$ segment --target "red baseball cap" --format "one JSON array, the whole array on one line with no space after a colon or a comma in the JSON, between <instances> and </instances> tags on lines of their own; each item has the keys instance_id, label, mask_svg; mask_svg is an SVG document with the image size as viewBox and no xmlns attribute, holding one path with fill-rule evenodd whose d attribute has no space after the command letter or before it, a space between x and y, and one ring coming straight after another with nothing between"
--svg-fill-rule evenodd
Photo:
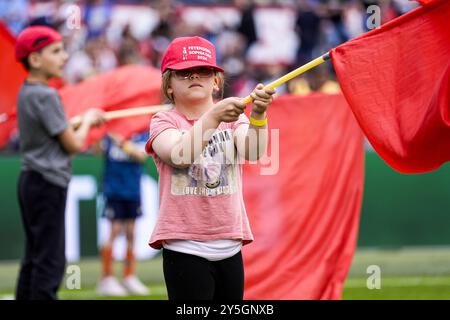
<instances>
[{"instance_id":1,"label":"red baseball cap","mask_svg":"<svg viewBox=\"0 0 450 320\"><path fill-rule=\"evenodd\" d=\"M55 42L62 40L62 36L55 30L49 27L43 26L32 26L23 30L18 36L15 49L16 59L20 60L26 57L31 53L39 50Z\"/></svg>"},{"instance_id":2,"label":"red baseball cap","mask_svg":"<svg viewBox=\"0 0 450 320\"><path fill-rule=\"evenodd\" d=\"M216 51L214 45L206 39L199 37L180 37L173 40L169 45L164 54L161 65L161 71L163 74L166 69L179 70L203 66L211 67L219 71L224 72L224 70L216 64Z\"/></svg>"}]
</instances>

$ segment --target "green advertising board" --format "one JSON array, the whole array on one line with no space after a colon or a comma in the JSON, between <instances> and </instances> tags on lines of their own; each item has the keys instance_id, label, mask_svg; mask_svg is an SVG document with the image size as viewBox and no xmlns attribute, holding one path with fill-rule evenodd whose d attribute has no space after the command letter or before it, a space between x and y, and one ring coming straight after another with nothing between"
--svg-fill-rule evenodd
<instances>
[{"instance_id":1,"label":"green advertising board","mask_svg":"<svg viewBox=\"0 0 450 320\"><path fill-rule=\"evenodd\" d=\"M366 152L364 195L358 243L358 247L385 247L450 245L450 165L447 164L432 173L408 175L398 173L388 166L373 152ZM24 240L16 193L16 183L20 168L20 159L16 156L2 156L0 160L1 187L0 200L1 205L0 222L0 260L9 260L18 259L22 256ZM78 201L79 221L79 257L97 256L97 214L95 198ZM84 176L90 177L96 182L97 188L101 189L101 178L102 158L93 156L84 155L74 158L73 165L73 177ZM157 173L153 162L150 158L146 164L146 173L152 180L157 181Z\"/></svg>"}]
</instances>

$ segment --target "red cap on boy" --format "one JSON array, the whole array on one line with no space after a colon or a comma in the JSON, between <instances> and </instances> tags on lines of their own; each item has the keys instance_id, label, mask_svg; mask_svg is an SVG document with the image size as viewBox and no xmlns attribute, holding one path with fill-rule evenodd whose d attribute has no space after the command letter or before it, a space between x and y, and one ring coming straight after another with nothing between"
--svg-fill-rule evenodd
<instances>
[{"instance_id":1,"label":"red cap on boy","mask_svg":"<svg viewBox=\"0 0 450 320\"><path fill-rule=\"evenodd\" d=\"M39 50L55 42L62 40L62 36L58 32L53 29L49 27L43 26L32 26L23 30L18 36L15 49L16 59L20 60L26 57L31 53Z\"/></svg>"},{"instance_id":2,"label":"red cap on boy","mask_svg":"<svg viewBox=\"0 0 450 320\"><path fill-rule=\"evenodd\" d=\"M179 70L203 66L211 67L219 71L224 72L224 71L221 67L217 66L216 59L216 53L214 45L206 39L199 37L179 37L172 41L166 50L161 63L161 71L163 74L166 69Z\"/></svg>"}]
</instances>

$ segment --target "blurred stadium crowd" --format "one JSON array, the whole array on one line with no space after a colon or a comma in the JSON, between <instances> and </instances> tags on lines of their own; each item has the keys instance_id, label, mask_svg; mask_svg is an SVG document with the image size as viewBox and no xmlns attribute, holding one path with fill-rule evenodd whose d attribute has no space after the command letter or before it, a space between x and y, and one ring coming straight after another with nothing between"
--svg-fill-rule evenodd
<instances>
[{"instance_id":1,"label":"blurred stadium crowd","mask_svg":"<svg viewBox=\"0 0 450 320\"><path fill-rule=\"evenodd\" d=\"M48 1L20 0L0 0L0 18L15 36L27 25L49 25L59 30L65 37L66 50L71 54L65 70L65 83L77 83L94 75L127 64L144 64L159 67L161 56L171 39L181 36L199 35L208 39L218 46L220 64L227 71L227 83L225 96L246 96L258 81L265 83L314 58L343 42L367 31L367 8L374 4L380 6L381 24L412 9L416 4L407 0L224 0L220 1L204 0L97 0L75 1L54 0ZM304 94L318 90L335 91L338 84L326 82L333 78L331 63L328 67L320 68L278 90L280 94L286 92Z\"/></svg>"}]
</instances>

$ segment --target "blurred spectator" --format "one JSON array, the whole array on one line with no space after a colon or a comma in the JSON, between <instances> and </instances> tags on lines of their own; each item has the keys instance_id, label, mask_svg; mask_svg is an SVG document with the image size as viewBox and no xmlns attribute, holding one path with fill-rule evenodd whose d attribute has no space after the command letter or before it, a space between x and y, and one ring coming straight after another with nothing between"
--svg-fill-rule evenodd
<instances>
[{"instance_id":1,"label":"blurred spectator","mask_svg":"<svg viewBox=\"0 0 450 320\"><path fill-rule=\"evenodd\" d=\"M130 29L130 25L128 25L123 29L120 45L117 51L117 56L118 64L120 65L135 64L139 64L143 63L143 58L140 51L140 46L139 42L131 33Z\"/></svg>"},{"instance_id":2,"label":"blurred spectator","mask_svg":"<svg viewBox=\"0 0 450 320\"><path fill-rule=\"evenodd\" d=\"M319 16L309 2L305 0L299 0L297 18L295 26L296 27L296 31L299 35L300 43L297 55L297 65L301 65L305 63L310 61L313 57L313 51L316 47L319 41L320 35L320 18Z\"/></svg>"},{"instance_id":3,"label":"blurred spectator","mask_svg":"<svg viewBox=\"0 0 450 320\"><path fill-rule=\"evenodd\" d=\"M225 96L231 96L246 97L253 89L257 85L257 81L256 81L254 76L256 67L250 64L246 64L246 68L245 72L242 72L239 76L229 79L232 80L228 83L226 83L225 90Z\"/></svg>"},{"instance_id":4,"label":"blurred spectator","mask_svg":"<svg viewBox=\"0 0 450 320\"><path fill-rule=\"evenodd\" d=\"M365 32L365 12L363 7L360 1L352 0L347 6L344 12L343 21L348 34L349 38L354 38L360 35Z\"/></svg>"},{"instance_id":5,"label":"blurred spectator","mask_svg":"<svg viewBox=\"0 0 450 320\"><path fill-rule=\"evenodd\" d=\"M84 80L96 74L114 69L117 65L117 59L112 49L108 45L104 37L100 37L96 39L92 39L87 41L85 49L74 52L67 63L65 68L67 80L71 83L76 83Z\"/></svg>"},{"instance_id":6,"label":"blurred spectator","mask_svg":"<svg viewBox=\"0 0 450 320\"><path fill-rule=\"evenodd\" d=\"M86 51L90 57L93 62L95 73L99 73L109 71L117 67L117 60L114 52L112 48L108 44L104 36L97 39L88 41L88 43L86 47Z\"/></svg>"},{"instance_id":7,"label":"blurred spectator","mask_svg":"<svg viewBox=\"0 0 450 320\"><path fill-rule=\"evenodd\" d=\"M259 39L258 38L255 24L254 15L255 5L252 0L235 0L234 3L236 7L241 13L241 20L239 25L236 31L243 35L246 41L246 50L255 42Z\"/></svg>"},{"instance_id":8,"label":"blurred spectator","mask_svg":"<svg viewBox=\"0 0 450 320\"><path fill-rule=\"evenodd\" d=\"M270 63L268 64L259 66L255 69L259 71L256 73L256 82L259 83L268 84L276 80L288 72L284 65L275 63ZM281 95L287 93L287 85L286 83L277 87L276 95Z\"/></svg>"},{"instance_id":9,"label":"blurred spectator","mask_svg":"<svg viewBox=\"0 0 450 320\"><path fill-rule=\"evenodd\" d=\"M326 65L321 65L310 70L302 76L292 80L288 83L289 92L293 94L300 95L308 95L314 92L318 92L330 94L340 93L340 87L331 68Z\"/></svg>"},{"instance_id":10,"label":"blurred spectator","mask_svg":"<svg viewBox=\"0 0 450 320\"><path fill-rule=\"evenodd\" d=\"M85 10L84 21L87 27L87 39L97 38L105 34L105 32L109 24L110 19L112 10L112 3L108 0L87 0L86 3Z\"/></svg>"},{"instance_id":11,"label":"blurred spectator","mask_svg":"<svg viewBox=\"0 0 450 320\"><path fill-rule=\"evenodd\" d=\"M155 8L158 12L159 16L159 23L153 31L152 36L155 37L163 37L169 39L173 37L172 30L173 26L178 22L178 18L175 13L175 10L173 1L167 1L161 0L156 3Z\"/></svg>"},{"instance_id":12,"label":"blurred spectator","mask_svg":"<svg viewBox=\"0 0 450 320\"><path fill-rule=\"evenodd\" d=\"M29 6L28 0L13 0L15 1L7 0L0 0L0 20L4 21L9 28L13 33L17 35L28 23L27 19L28 19L27 13L28 9L28 4Z\"/></svg>"},{"instance_id":13,"label":"blurred spectator","mask_svg":"<svg viewBox=\"0 0 450 320\"><path fill-rule=\"evenodd\" d=\"M154 7L158 11L159 17L159 21L157 25L153 31L151 35L151 41L153 52L154 53L151 57L152 65L159 66L162 55L165 50L173 37L173 27L179 23L179 16L177 15L174 3L170 0L167 1L163 0L159 0Z\"/></svg>"},{"instance_id":14,"label":"blurred spectator","mask_svg":"<svg viewBox=\"0 0 450 320\"><path fill-rule=\"evenodd\" d=\"M220 51L220 65L222 65L226 71L228 77L235 77L239 75L244 72L245 66L245 60L242 58L246 56L245 55L246 42L243 36L236 32L230 29L226 29L219 34L216 39L215 44L219 53Z\"/></svg>"},{"instance_id":15,"label":"blurred spectator","mask_svg":"<svg viewBox=\"0 0 450 320\"><path fill-rule=\"evenodd\" d=\"M343 11L345 7L347 0L321 0L325 5L327 13L326 12L326 17L333 25L337 44L343 43L349 39L348 35L343 22Z\"/></svg>"}]
</instances>

